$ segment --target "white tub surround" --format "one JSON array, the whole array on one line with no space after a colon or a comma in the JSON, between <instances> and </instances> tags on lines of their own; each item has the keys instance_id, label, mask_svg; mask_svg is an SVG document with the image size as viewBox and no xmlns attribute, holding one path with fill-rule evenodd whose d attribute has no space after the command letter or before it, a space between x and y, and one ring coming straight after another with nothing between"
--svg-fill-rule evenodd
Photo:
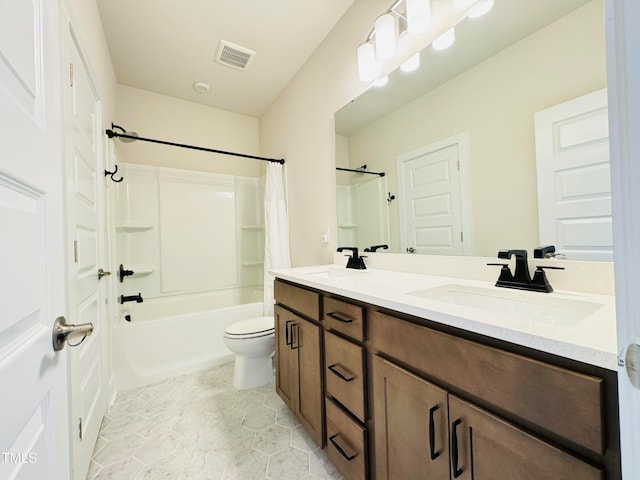
<instances>
[{"instance_id":1,"label":"white tub surround","mask_svg":"<svg viewBox=\"0 0 640 480\"><path fill-rule=\"evenodd\" d=\"M450 326L611 370L617 370L615 297L607 295L557 289L558 280L567 270L548 274L549 280L556 290L549 294L494 287L500 267L484 267L495 274L492 281L466 279L453 276L431 275L370 268L366 270L351 270L339 265L327 265L276 270L272 273L278 278L371 304L398 312L419 317ZM481 302L473 307L466 300L455 303L457 294L464 298L479 297ZM499 298L516 308L515 313L507 313ZM487 293L488 302L484 302L478 293ZM576 314L574 318L564 317L564 312ZM384 258L390 254L379 254ZM544 317L550 310L552 315ZM496 310L494 303L500 304Z\"/></svg>"}]
</instances>

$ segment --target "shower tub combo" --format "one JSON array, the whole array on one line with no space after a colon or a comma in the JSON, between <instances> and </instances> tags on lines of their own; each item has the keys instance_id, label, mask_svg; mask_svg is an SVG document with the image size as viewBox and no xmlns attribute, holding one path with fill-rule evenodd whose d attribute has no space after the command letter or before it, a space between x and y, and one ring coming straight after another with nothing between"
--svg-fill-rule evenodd
<instances>
[{"instance_id":1,"label":"shower tub combo","mask_svg":"<svg viewBox=\"0 0 640 480\"><path fill-rule=\"evenodd\" d=\"M112 330L112 345L113 367L119 391L151 383L175 376L207 368L233 360L233 353L224 345L223 336L225 328L233 322L263 315L263 302L257 302L234 305L235 299L222 297L218 295L177 296L146 300L142 304L125 304L120 318ZM259 298L256 293L252 298Z\"/></svg>"}]
</instances>

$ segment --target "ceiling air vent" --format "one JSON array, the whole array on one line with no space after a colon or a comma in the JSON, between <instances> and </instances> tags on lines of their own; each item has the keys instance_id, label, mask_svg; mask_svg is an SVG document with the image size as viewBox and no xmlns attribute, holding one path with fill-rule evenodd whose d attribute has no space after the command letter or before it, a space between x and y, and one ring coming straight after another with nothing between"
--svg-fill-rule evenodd
<instances>
[{"instance_id":1,"label":"ceiling air vent","mask_svg":"<svg viewBox=\"0 0 640 480\"><path fill-rule=\"evenodd\" d=\"M241 70L245 70L248 66L256 52L227 41L221 40L219 43L215 58L216 61L224 65Z\"/></svg>"}]
</instances>

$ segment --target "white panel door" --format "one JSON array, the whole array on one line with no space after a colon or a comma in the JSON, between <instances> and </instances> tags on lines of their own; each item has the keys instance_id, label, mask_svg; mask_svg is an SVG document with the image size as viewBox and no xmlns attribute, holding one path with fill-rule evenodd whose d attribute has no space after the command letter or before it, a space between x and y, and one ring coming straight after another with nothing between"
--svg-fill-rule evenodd
<instances>
[{"instance_id":1,"label":"white panel door","mask_svg":"<svg viewBox=\"0 0 640 480\"><path fill-rule=\"evenodd\" d=\"M2 0L0 6L0 263L0 479L59 480L69 478L68 454L67 349L55 353L52 344L53 320L65 314L64 214L61 142L60 63L58 24L58 2L51 0Z\"/></svg>"},{"instance_id":2,"label":"white panel door","mask_svg":"<svg viewBox=\"0 0 640 480\"><path fill-rule=\"evenodd\" d=\"M469 239L464 219L469 209L464 200L462 181L460 170L462 157L466 159L466 143L463 134L402 155L397 160L400 232L402 252L444 255L462 255L469 252L464 243L465 236Z\"/></svg>"},{"instance_id":3,"label":"white panel door","mask_svg":"<svg viewBox=\"0 0 640 480\"><path fill-rule=\"evenodd\" d=\"M540 239L540 245L556 245L556 251L565 254L569 259L590 260L613 260L613 245L611 217L611 186L609 156L609 138L606 88L536 113L535 118L536 153L538 184L538 211Z\"/></svg>"},{"instance_id":4,"label":"white panel door","mask_svg":"<svg viewBox=\"0 0 640 480\"><path fill-rule=\"evenodd\" d=\"M105 331L107 327L105 299L107 278L99 279L98 270L104 266L105 237L103 224L105 175L101 147L103 138L101 124L100 103L94 88L89 72L71 28L67 28L65 49L66 61L65 67L69 72L69 80L65 88L65 117L66 121L65 144L67 187L68 226L73 245L69 267L70 277L70 313L71 323L92 323L94 328L92 334L70 352L71 413L72 433L72 458L73 478L78 480L86 478L92 453L107 406L106 394L105 363L106 354Z\"/></svg>"}]
</instances>

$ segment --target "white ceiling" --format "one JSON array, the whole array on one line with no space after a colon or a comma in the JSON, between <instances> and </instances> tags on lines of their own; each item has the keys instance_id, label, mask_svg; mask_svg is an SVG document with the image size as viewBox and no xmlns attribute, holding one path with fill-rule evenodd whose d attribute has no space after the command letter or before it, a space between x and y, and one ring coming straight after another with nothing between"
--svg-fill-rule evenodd
<instances>
[{"instance_id":1,"label":"white ceiling","mask_svg":"<svg viewBox=\"0 0 640 480\"><path fill-rule=\"evenodd\" d=\"M259 118L275 100L291 79L355 0L97 0L102 22L118 83ZM219 40L225 40L257 52L247 70L243 71L224 66L214 61ZM210 84L211 90L204 94L196 93L191 86L196 80Z\"/></svg>"}]
</instances>

